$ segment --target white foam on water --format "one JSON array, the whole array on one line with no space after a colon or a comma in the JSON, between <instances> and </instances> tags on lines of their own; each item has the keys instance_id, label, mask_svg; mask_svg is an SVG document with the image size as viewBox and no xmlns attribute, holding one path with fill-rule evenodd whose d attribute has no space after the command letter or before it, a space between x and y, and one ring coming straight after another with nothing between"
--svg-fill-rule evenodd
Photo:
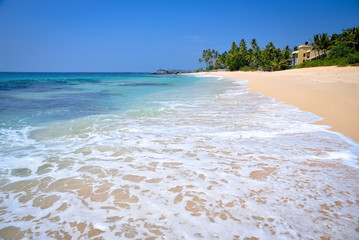
<instances>
[{"instance_id":1,"label":"white foam on water","mask_svg":"<svg viewBox=\"0 0 359 240\"><path fill-rule=\"evenodd\" d=\"M342 163L353 162L359 156L351 150L359 145L321 126L310 124L321 118L296 108L276 102L259 94L248 93L242 80L217 96L200 95L186 101L159 101L155 111L93 116L49 124L43 127L3 132L2 141L2 168L1 197L0 236L6 236L11 226L28 238L43 239L72 237L76 239L154 238L165 239L242 239L253 237L260 239L317 239L329 237L333 239L358 239L359 204L358 169ZM7 139L12 139L8 144L14 151L5 148Z\"/></svg>"}]
</instances>

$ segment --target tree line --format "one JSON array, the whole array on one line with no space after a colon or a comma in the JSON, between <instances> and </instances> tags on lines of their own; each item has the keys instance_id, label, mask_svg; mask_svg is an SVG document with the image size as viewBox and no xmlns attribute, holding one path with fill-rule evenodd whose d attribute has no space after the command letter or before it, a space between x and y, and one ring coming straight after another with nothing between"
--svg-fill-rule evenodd
<instances>
[{"instance_id":1,"label":"tree line","mask_svg":"<svg viewBox=\"0 0 359 240\"><path fill-rule=\"evenodd\" d=\"M359 27L353 27L351 28L343 29L341 33L337 34L337 33L330 35L326 33L316 34L313 36L313 40L311 40L312 49L318 53L322 53L318 59L311 61L304 62L297 66L299 68L303 67L326 66L335 65L344 66L352 64L359 64Z\"/></svg>"},{"instance_id":2,"label":"tree line","mask_svg":"<svg viewBox=\"0 0 359 240\"><path fill-rule=\"evenodd\" d=\"M297 45L292 49L288 46L282 49L276 47L274 43L270 42L263 48L260 47L256 39L252 39L248 47L246 42L243 38L239 43L233 42L229 50L221 54L217 51L212 49L203 50L202 57L197 61L206 65L205 69L201 68L196 71L209 71L217 69L224 69L232 71L238 70L242 70L246 71L251 70L255 71L256 70L271 71L282 70L292 68L292 50L298 50ZM318 55L322 55L321 60L335 59L339 59L347 64L359 63L358 47L359 49L359 27L354 27L352 28L345 29L339 34L334 34L330 35L326 33L319 34L315 34L310 42L314 51L318 51ZM345 57L345 61L341 59Z\"/></svg>"}]
</instances>

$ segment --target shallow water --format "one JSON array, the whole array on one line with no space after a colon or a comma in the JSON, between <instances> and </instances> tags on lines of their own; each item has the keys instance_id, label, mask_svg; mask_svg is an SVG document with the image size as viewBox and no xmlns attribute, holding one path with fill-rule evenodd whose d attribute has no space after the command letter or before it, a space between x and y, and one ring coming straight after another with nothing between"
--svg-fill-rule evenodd
<instances>
[{"instance_id":1,"label":"shallow water","mask_svg":"<svg viewBox=\"0 0 359 240\"><path fill-rule=\"evenodd\" d=\"M0 236L5 237L10 235L32 239L109 239L117 238L154 239L256 239L357 239L359 235L359 196L357 158L354 151L359 145L341 135L328 131L326 127L310 124L321 118L291 106L281 104L261 95L247 92L246 81L231 82L209 77L166 76L128 75L96 75L71 76L65 81L63 76L40 77L42 86L20 83L13 89L2 87L1 121L0 150L1 184ZM56 78L60 86L47 81Z\"/></svg>"}]
</instances>

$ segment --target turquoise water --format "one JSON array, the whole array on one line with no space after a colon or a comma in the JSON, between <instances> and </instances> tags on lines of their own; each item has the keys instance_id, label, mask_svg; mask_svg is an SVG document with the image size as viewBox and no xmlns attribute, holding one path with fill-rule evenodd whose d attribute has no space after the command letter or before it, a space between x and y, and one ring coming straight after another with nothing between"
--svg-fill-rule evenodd
<instances>
[{"instance_id":1,"label":"turquoise water","mask_svg":"<svg viewBox=\"0 0 359 240\"><path fill-rule=\"evenodd\" d=\"M156 101L166 100L165 97L171 98L170 94L179 89L184 88L190 88L203 83L200 78L179 76L156 76L143 73L0 73L0 98L1 96L0 109L1 113L0 124L6 127L34 125L60 120L67 120L86 116L125 112L126 111L140 108L144 109L149 106L156 106ZM155 99L151 96L158 94L159 99Z\"/></svg>"},{"instance_id":2,"label":"turquoise water","mask_svg":"<svg viewBox=\"0 0 359 240\"><path fill-rule=\"evenodd\" d=\"M322 118L256 93L248 93L246 80L231 81L209 76L152 75L141 73L0 73L0 238L11 239L236 239L316 239L324 238L341 239L358 239L359 189L358 144L338 133L329 131L327 126L310 124Z\"/></svg>"}]
</instances>

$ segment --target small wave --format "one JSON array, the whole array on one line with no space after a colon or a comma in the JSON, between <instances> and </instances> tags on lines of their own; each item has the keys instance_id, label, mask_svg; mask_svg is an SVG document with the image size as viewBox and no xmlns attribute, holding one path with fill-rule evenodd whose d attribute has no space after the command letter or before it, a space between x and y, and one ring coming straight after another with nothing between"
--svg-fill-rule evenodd
<instances>
[{"instance_id":1,"label":"small wave","mask_svg":"<svg viewBox=\"0 0 359 240\"><path fill-rule=\"evenodd\" d=\"M119 84L118 86L127 87L133 87L148 86L171 86L171 84L163 83L121 83L123 84Z\"/></svg>"},{"instance_id":2,"label":"small wave","mask_svg":"<svg viewBox=\"0 0 359 240\"><path fill-rule=\"evenodd\" d=\"M198 86L151 96L138 102L138 106L118 114L106 114L44 124L41 128L9 129L0 133L2 166L0 192L3 209L0 218L3 224L0 234L15 232L29 238L34 237L41 239L74 237L79 238L141 238L161 237L171 239L186 238L223 239L248 238L279 239L317 239L330 237L340 239L356 239L356 226L359 219L358 196L359 169L342 164L355 158L355 153L350 151L354 144L323 128L309 123L319 118L294 107L281 104L259 94L248 93L244 86L229 86L226 92L216 92L217 97L207 94L220 85L209 85L210 79Z\"/></svg>"}]
</instances>

